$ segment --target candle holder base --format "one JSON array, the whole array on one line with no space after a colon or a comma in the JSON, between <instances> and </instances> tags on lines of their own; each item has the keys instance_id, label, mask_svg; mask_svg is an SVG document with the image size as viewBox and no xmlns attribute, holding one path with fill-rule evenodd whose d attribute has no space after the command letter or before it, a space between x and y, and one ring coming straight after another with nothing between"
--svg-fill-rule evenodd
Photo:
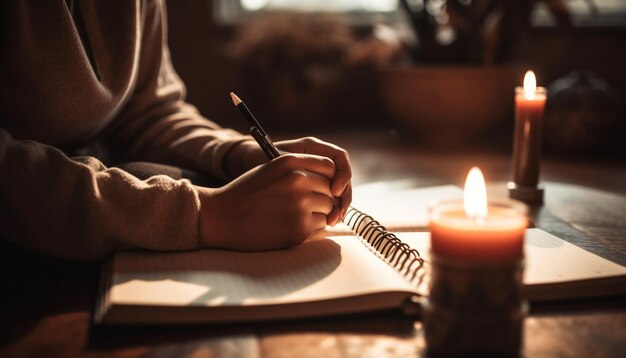
<instances>
[{"instance_id":1,"label":"candle holder base","mask_svg":"<svg viewBox=\"0 0 626 358\"><path fill-rule=\"evenodd\" d=\"M427 357L478 356L521 357L523 348L523 323L528 311L528 305L522 294L523 260L500 264L474 264L454 261L439 257L432 256L431 289L430 295L423 308Z\"/></svg>"},{"instance_id":2,"label":"candle holder base","mask_svg":"<svg viewBox=\"0 0 626 358\"><path fill-rule=\"evenodd\" d=\"M509 193L509 197L513 199L519 200L529 204L542 204L544 196L544 189L541 187L533 187L523 186L519 185L514 182L508 182L507 186Z\"/></svg>"}]
</instances>

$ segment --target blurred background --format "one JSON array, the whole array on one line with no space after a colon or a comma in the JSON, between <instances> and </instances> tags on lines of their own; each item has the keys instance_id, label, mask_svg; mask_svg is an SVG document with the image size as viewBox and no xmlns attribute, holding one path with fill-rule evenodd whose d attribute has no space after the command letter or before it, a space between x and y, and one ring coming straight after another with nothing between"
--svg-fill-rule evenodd
<instances>
[{"instance_id":1,"label":"blurred background","mask_svg":"<svg viewBox=\"0 0 626 358\"><path fill-rule=\"evenodd\" d=\"M594 158L624 158L626 125L626 0L254 0L168 0L169 42L174 65L188 87L188 99L206 116L225 126L247 132L246 123L233 107L227 92L234 91L243 99L273 136L379 131L425 147L484 147L510 150L514 117L514 86L521 86L524 73L529 68L536 73L539 85L548 87L549 94L544 125L544 149L549 156L588 156Z\"/></svg>"}]
</instances>

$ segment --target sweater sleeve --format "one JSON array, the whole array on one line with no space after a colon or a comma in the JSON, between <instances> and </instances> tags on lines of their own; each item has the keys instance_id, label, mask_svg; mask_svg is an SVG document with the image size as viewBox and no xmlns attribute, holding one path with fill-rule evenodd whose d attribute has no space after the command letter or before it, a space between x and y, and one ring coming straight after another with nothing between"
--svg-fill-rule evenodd
<instances>
[{"instance_id":1,"label":"sweater sleeve","mask_svg":"<svg viewBox=\"0 0 626 358\"><path fill-rule=\"evenodd\" d=\"M222 164L223 157L235 144L251 138L232 130L223 128L201 116L195 108L184 101L185 87L171 65L167 43L165 7L162 1L147 1L142 9L142 37L139 58L137 83L128 103L110 126L107 137L110 147L127 160L151 161L183 167L201 172L222 179L229 179L223 169Z\"/></svg>"},{"instance_id":2,"label":"sweater sleeve","mask_svg":"<svg viewBox=\"0 0 626 358\"><path fill-rule=\"evenodd\" d=\"M177 181L165 176L158 176L142 181L119 169L106 167L96 159L88 157L70 158L56 148L31 141L19 141L12 138L7 131L0 129L0 232L2 237L21 246L43 254L65 259L82 261L102 259L114 250L141 248L159 250L185 250L199 247L198 217L200 204L196 190L187 180Z\"/></svg>"}]
</instances>

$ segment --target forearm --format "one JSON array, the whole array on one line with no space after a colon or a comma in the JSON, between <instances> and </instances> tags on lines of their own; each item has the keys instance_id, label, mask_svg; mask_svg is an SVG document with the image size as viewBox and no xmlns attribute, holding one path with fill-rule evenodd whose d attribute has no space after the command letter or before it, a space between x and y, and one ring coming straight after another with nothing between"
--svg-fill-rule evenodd
<instances>
[{"instance_id":1,"label":"forearm","mask_svg":"<svg viewBox=\"0 0 626 358\"><path fill-rule=\"evenodd\" d=\"M21 246L46 255L72 260L84 261L102 259L115 250L143 248L157 250L180 250L193 249L199 246L198 218L199 204L196 190L186 181L177 181L161 176L141 181L118 169L109 169L93 158L84 158L80 161L72 160L55 148L34 142L15 141L4 131L0 130L0 229L2 237Z\"/></svg>"}]
</instances>

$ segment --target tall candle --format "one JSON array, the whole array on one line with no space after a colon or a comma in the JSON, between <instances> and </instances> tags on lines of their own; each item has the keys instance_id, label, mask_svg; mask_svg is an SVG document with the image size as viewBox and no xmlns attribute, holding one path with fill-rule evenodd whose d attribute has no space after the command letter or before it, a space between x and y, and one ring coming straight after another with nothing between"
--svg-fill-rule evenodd
<instances>
[{"instance_id":1,"label":"tall candle","mask_svg":"<svg viewBox=\"0 0 626 358\"><path fill-rule=\"evenodd\" d=\"M465 185L463 201L459 200L452 200L440 202L431 209L430 225L432 253L440 257L464 262L483 263L511 262L523 259L523 251L524 233L527 226L526 211L524 204L510 200L488 202L484 178L479 168L472 168L467 177Z\"/></svg>"},{"instance_id":2,"label":"tall candle","mask_svg":"<svg viewBox=\"0 0 626 358\"><path fill-rule=\"evenodd\" d=\"M538 188L541 156L541 148L543 117L546 99L546 90L542 87L537 87L535 74L531 71L526 71L523 87L515 87L515 124L513 154L513 182L509 184L510 193L512 198L518 199L529 202L541 202L543 198L543 192Z\"/></svg>"}]
</instances>

